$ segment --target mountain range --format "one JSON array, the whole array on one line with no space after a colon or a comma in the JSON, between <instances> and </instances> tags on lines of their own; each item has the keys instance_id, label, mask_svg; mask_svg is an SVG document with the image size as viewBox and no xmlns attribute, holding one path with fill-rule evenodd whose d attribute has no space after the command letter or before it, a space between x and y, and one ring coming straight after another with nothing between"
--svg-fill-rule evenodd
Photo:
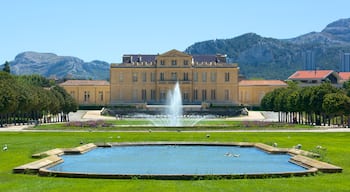
<instances>
[{"instance_id":1,"label":"mountain range","mask_svg":"<svg viewBox=\"0 0 350 192\"><path fill-rule=\"evenodd\" d=\"M106 62L102 61L96 60L89 62L85 62L77 57L65 56L59 56L55 54L51 53L43 53L33 52L24 52L17 55L14 60L10 62L10 67L11 73L19 75L35 74L39 74L46 77L58 78L89 79L99 79L104 80L109 79L109 70L110 64Z\"/></svg>"},{"instance_id":2,"label":"mountain range","mask_svg":"<svg viewBox=\"0 0 350 192\"><path fill-rule=\"evenodd\" d=\"M339 71L340 57L340 52L350 52L350 18L338 20L329 24L320 32L311 32L294 38L286 39L267 38L254 33L248 33L229 39L220 39L204 41L195 43L187 48L185 52L191 54L226 54L230 63L238 63L240 69L240 73L248 78L277 79L285 80L293 73L297 70L303 70L305 52L313 52L316 69L329 69ZM80 79L109 79L109 63L97 60L89 62L85 62L77 57L61 56L51 53L24 52L17 55L14 60L10 62L11 72L15 74L40 74L47 77L51 77L62 78L66 77Z\"/></svg>"},{"instance_id":3,"label":"mountain range","mask_svg":"<svg viewBox=\"0 0 350 192\"><path fill-rule=\"evenodd\" d=\"M279 39L262 37L254 33L249 33L229 39L221 39L205 41L196 43L188 47L185 51L190 54L217 54L215 53L227 54L230 62L234 62L239 64L241 74L249 78L278 79L284 80L297 70L303 70L305 54L309 51L313 53L314 61L317 69L329 69L339 71L340 57L340 52L350 52L350 18L348 19L341 19L329 24L320 32L311 32L294 38L286 39Z\"/></svg>"}]
</instances>

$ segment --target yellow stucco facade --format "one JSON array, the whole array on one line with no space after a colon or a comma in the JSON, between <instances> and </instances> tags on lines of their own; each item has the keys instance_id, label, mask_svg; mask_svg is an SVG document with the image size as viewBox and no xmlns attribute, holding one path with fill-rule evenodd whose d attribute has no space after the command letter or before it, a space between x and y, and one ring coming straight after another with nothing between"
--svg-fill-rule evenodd
<instances>
[{"instance_id":1,"label":"yellow stucco facade","mask_svg":"<svg viewBox=\"0 0 350 192\"><path fill-rule=\"evenodd\" d=\"M266 93L270 92L278 88L285 87L288 85L284 82L279 80L243 80L239 82L239 100L242 105L249 106L259 106L263 97L267 94Z\"/></svg>"},{"instance_id":2,"label":"yellow stucco facade","mask_svg":"<svg viewBox=\"0 0 350 192\"><path fill-rule=\"evenodd\" d=\"M69 80L65 82L60 84L60 86L64 88L78 103L79 105L98 106L105 106L109 104L110 102L110 86L109 82L100 80Z\"/></svg>"},{"instance_id":3,"label":"yellow stucco facade","mask_svg":"<svg viewBox=\"0 0 350 192\"><path fill-rule=\"evenodd\" d=\"M226 55L190 55L176 50L172 50L163 54L153 55L123 55L123 63L115 64L111 64L110 71L110 82L98 80L69 80L60 84L67 92L73 96L80 105L94 105L101 106L127 104L163 104L166 100L168 91L173 89L176 83L179 82L182 95L183 104L199 104L208 103L226 105L236 105L259 106L261 101L265 94L277 88L288 86L285 82L278 80L238 80L239 68L236 64L226 63Z\"/></svg>"},{"instance_id":4,"label":"yellow stucco facade","mask_svg":"<svg viewBox=\"0 0 350 192\"><path fill-rule=\"evenodd\" d=\"M194 104L199 104L203 102L215 103L238 104L238 77L239 69L237 64L230 64L226 63L226 56L222 55L212 55L192 56L176 50L172 50L163 54L157 55L123 55L123 63L117 64L111 64L110 73L111 104L132 103L139 103L156 104L165 102L168 91L173 89L177 81L179 83L182 94L183 103Z\"/></svg>"}]
</instances>

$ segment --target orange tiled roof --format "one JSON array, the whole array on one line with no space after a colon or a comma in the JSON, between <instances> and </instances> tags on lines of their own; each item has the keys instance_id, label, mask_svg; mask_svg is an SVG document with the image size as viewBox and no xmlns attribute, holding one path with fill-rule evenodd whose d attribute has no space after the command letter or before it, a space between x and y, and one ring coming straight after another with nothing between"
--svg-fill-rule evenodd
<instances>
[{"instance_id":1,"label":"orange tiled roof","mask_svg":"<svg viewBox=\"0 0 350 192\"><path fill-rule=\"evenodd\" d=\"M104 80L68 80L60 84L62 86L102 86L109 85L109 82Z\"/></svg>"},{"instance_id":2,"label":"orange tiled roof","mask_svg":"<svg viewBox=\"0 0 350 192\"><path fill-rule=\"evenodd\" d=\"M304 79L324 79L328 77L328 76L334 72L333 70L310 70L308 71L297 71L288 78L289 79L293 80Z\"/></svg>"},{"instance_id":3,"label":"orange tiled roof","mask_svg":"<svg viewBox=\"0 0 350 192\"><path fill-rule=\"evenodd\" d=\"M349 80L350 78L350 72L340 72L338 73L341 79L344 80Z\"/></svg>"},{"instance_id":4,"label":"orange tiled roof","mask_svg":"<svg viewBox=\"0 0 350 192\"><path fill-rule=\"evenodd\" d=\"M243 80L239 82L239 86L285 86L287 85L284 81L278 80Z\"/></svg>"}]
</instances>

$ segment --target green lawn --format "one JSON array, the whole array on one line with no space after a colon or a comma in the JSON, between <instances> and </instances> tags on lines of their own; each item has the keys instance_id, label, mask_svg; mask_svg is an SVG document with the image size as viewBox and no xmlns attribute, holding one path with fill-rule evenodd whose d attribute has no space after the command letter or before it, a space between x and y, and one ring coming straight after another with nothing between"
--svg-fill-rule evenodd
<instances>
[{"instance_id":1,"label":"green lawn","mask_svg":"<svg viewBox=\"0 0 350 192\"><path fill-rule=\"evenodd\" d=\"M77 125L79 126L68 126L67 127L68 123L43 124L29 129L38 130L70 130L101 131L147 131L150 129L154 131L172 131L176 130L185 131L196 131L219 130L274 130L287 129L291 130L310 129L319 129L309 125L291 124L272 122L250 121L236 121L221 119L212 119L206 120L206 119L199 121L196 125L192 126L176 127L155 127L151 125L151 122L146 119L124 119L122 120L95 121L83 122L70 122L69 121L69 125ZM85 125L80 126L81 123Z\"/></svg>"},{"instance_id":2,"label":"green lawn","mask_svg":"<svg viewBox=\"0 0 350 192\"><path fill-rule=\"evenodd\" d=\"M350 191L350 147L348 146L350 142L350 133L272 133L264 132L244 133L228 132L222 133L218 132L210 133L210 138L206 137L207 132L91 132L0 132L0 147L7 143L9 151L0 151L0 192L13 191L82 191L86 192L91 191L202 191L296 191L338 191ZM224 142L239 141L270 143L277 142L279 147L290 147L299 143L303 145L303 149L308 150L313 150L318 144L327 149L327 153L324 159L335 165L340 166L344 169L343 173L333 174L319 174L315 176L284 178L252 179L230 180L198 180L184 181L150 180L124 180L102 179L90 179L42 177L35 175L13 174L12 169L17 166L34 161L31 157L32 154L55 148L76 147L82 139L85 142L121 142L128 141L132 142L143 141L220 141Z\"/></svg>"}]
</instances>

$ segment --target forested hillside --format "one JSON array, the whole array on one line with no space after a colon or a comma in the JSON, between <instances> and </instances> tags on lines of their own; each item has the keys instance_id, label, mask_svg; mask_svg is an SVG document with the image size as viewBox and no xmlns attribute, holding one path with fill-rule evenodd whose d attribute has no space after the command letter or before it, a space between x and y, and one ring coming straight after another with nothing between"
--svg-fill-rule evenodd
<instances>
[{"instance_id":1,"label":"forested hillside","mask_svg":"<svg viewBox=\"0 0 350 192\"><path fill-rule=\"evenodd\" d=\"M338 71L340 63L340 52L350 52L350 19L341 19L328 25L320 32L312 32L295 38L287 39L279 39L262 37L257 34L251 33L244 34L240 36L229 39L221 39L205 41L196 43L188 47L185 51L190 54L227 54L230 62L238 63L242 74L249 78L278 79L284 80L297 70L303 70L304 60L304 55L306 51L313 51L316 69L329 69Z\"/></svg>"}]
</instances>

